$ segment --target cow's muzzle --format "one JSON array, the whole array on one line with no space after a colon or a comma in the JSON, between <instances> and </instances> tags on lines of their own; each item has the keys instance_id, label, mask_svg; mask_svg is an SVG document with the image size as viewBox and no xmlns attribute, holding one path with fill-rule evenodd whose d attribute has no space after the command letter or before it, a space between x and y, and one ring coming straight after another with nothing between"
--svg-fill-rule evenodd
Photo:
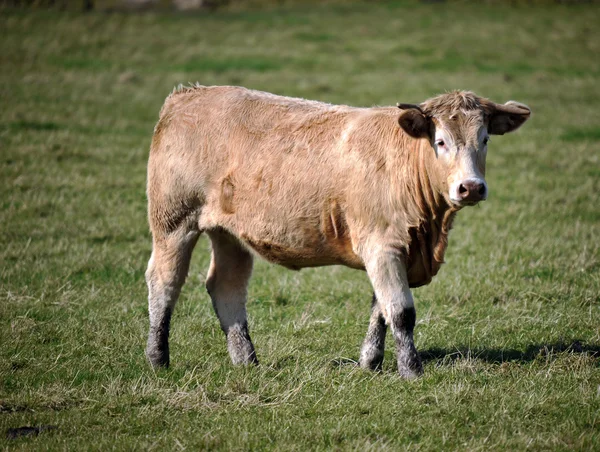
<instances>
[{"instance_id":1,"label":"cow's muzzle","mask_svg":"<svg viewBox=\"0 0 600 452\"><path fill-rule=\"evenodd\" d=\"M480 179L466 179L457 184L454 188L453 193L451 193L451 198L454 203L461 205L473 205L487 198L487 186L484 180Z\"/></svg>"}]
</instances>

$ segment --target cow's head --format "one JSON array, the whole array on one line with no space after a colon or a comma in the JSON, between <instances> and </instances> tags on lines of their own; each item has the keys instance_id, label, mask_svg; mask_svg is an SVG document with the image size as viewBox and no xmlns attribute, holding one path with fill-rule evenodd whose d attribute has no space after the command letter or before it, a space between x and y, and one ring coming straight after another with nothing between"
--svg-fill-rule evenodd
<instances>
[{"instance_id":1,"label":"cow's head","mask_svg":"<svg viewBox=\"0 0 600 452\"><path fill-rule=\"evenodd\" d=\"M479 97L470 92L453 92L430 99L418 105L410 104L397 104L402 110L399 119L399 123L403 130L412 137L428 139L435 154L431 177L449 203L458 207L475 204L487 198L488 190L484 177L487 147L491 135L500 135L516 130L529 118L531 111L526 105L512 101L500 105Z\"/></svg>"}]
</instances>

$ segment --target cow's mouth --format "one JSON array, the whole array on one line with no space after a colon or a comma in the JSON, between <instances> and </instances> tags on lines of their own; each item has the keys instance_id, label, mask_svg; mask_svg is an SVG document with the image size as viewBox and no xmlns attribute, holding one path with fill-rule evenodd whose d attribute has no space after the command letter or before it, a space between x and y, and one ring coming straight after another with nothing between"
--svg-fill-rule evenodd
<instances>
[{"instance_id":1,"label":"cow's mouth","mask_svg":"<svg viewBox=\"0 0 600 452\"><path fill-rule=\"evenodd\" d=\"M465 207L475 206L479 204L480 202L485 201L485 197L484 199L476 200L451 200L451 203L454 207L459 209Z\"/></svg>"}]
</instances>

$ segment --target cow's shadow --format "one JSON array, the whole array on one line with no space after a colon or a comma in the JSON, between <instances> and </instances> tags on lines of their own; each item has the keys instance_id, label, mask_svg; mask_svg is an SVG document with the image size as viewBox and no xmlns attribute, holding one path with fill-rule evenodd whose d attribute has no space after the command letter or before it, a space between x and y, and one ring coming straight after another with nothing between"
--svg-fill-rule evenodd
<instances>
[{"instance_id":1,"label":"cow's shadow","mask_svg":"<svg viewBox=\"0 0 600 452\"><path fill-rule=\"evenodd\" d=\"M452 365L453 362L463 359L467 359L501 365L505 363L524 364L538 360L553 361L566 353L580 355L586 354L592 358L600 361L600 344L587 343L579 339L546 343L532 344L521 350L506 348L475 348L467 346L452 348L427 348L419 349L419 354L423 363L433 363L438 366ZM359 365L358 359L350 358L338 358L331 360L330 364L335 368L347 366L355 367ZM395 350L388 348L385 353L385 361L390 362L395 361Z\"/></svg>"},{"instance_id":2,"label":"cow's shadow","mask_svg":"<svg viewBox=\"0 0 600 452\"><path fill-rule=\"evenodd\" d=\"M600 344L588 344L581 340L574 340L551 343L531 344L524 350L496 348L483 348L461 347L452 349L438 348L428 348L420 350L420 356L424 362L436 362L440 364L449 363L459 359L463 359L467 358L475 360L479 360L494 364L500 364L509 362L516 363L526 363L531 362L537 359L555 359L560 353L583 354L588 354L594 358L600 358Z\"/></svg>"}]
</instances>

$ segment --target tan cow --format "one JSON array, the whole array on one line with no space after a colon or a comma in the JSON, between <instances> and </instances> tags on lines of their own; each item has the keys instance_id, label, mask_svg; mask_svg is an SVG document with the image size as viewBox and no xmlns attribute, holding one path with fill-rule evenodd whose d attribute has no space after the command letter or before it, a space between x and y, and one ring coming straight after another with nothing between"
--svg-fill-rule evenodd
<instances>
[{"instance_id":1,"label":"tan cow","mask_svg":"<svg viewBox=\"0 0 600 452\"><path fill-rule=\"evenodd\" d=\"M177 89L165 100L151 145L148 170L149 221L153 237L153 250L146 275L149 291L150 328L146 353L153 367L169 365L168 335L171 314L185 279L194 245L202 231L207 233L212 243L212 258L206 284L227 342L233 364L258 362L248 331L246 311L247 289L255 254L291 269L338 264L366 271L374 288L370 326L360 354L361 367L376 369L382 364L386 329L389 324L396 342L399 374L410 379L422 373L422 365L413 341L415 311L410 288L429 283L442 264L449 230L457 210L486 199L485 162L489 134L501 135L519 128L531 115L528 106L511 101L501 106L467 91L444 94L417 105L401 104L396 107L357 108L279 96L238 87L193 87Z\"/></svg>"}]
</instances>

